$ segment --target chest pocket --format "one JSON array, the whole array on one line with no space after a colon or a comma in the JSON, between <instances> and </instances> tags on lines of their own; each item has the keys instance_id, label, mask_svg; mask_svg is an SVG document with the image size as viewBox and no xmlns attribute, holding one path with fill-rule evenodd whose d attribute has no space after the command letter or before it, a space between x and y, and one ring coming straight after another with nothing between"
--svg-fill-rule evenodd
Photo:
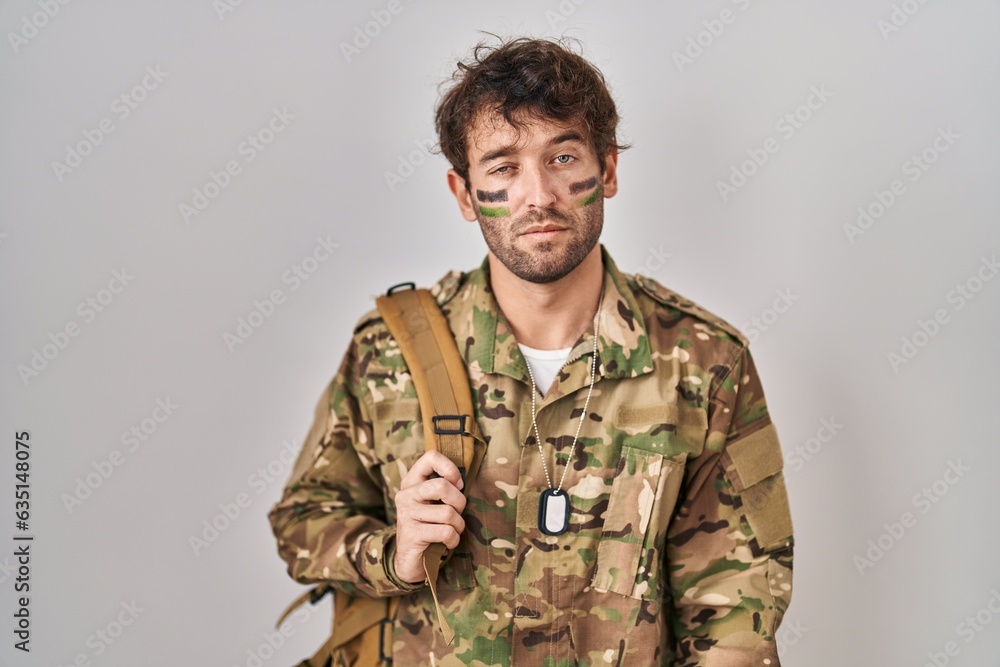
<instances>
[{"instance_id":1,"label":"chest pocket","mask_svg":"<svg viewBox=\"0 0 1000 667\"><path fill-rule=\"evenodd\" d=\"M684 479L685 462L689 455L700 450L707 432L707 414L700 409L678 410L676 405L624 406L619 409L616 426L639 431L634 437L624 438L608 501L603 528L597 550L593 588L603 592L611 592L643 600L662 600L666 590L665 539ZM662 420L651 424L650 417Z\"/></svg>"}]
</instances>

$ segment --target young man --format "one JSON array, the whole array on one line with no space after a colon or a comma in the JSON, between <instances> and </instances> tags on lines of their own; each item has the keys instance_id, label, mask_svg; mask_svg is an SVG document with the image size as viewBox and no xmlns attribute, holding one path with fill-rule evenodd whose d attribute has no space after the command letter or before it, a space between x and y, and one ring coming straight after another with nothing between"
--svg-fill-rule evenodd
<instances>
[{"instance_id":1,"label":"young man","mask_svg":"<svg viewBox=\"0 0 1000 667\"><path fill-rule=\"evenodd\" d=\"M490 48L480 45L437 107L441 149L452 165L447 180L465 220L479 222L489 251L477 270L447 273L433 288L467 366L479 430L488 444L478 475L465 490L458 469L443 454L423 451L423 429L411 375L376 309L360 318L339 371L319 401L313 425L282 498L269 515L290 576L303 583L324 582L365 597L403 596L393 630L394 663L401 666L670 665L722 667L779 665L775 633L791 599L793 537L779 444L746 339L735 327L648 278L620 272L599 239L603 223L603 199L617 192L618 115L601 73L584 59L551 41L518 39ZM437 541L455 550L437 580L438 602L456 638L446 643L422 566L423 551Z\"/></svg>"}]
</instances>

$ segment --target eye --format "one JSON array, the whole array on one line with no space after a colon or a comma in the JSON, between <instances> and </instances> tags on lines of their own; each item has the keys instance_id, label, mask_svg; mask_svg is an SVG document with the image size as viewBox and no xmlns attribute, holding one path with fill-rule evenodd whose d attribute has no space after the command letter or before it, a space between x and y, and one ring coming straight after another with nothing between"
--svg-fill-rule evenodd
<instances>
[{"instance_id":1,"label":"eye","mask_svg":"<svg viewBox=\"0 0 1000 667\"><path fill-rule=\"evenodd\" d=\"M505 175L512 167L504 165L500 167L489 173L496 174Z\"/></svg>"},{"instance_id":2,"label":"eye","mask_svg":"<svg viewBox=\"0 0 1000 667\"><path fill-rule=\"evenodd\" d=\"M556 157L555 160L560 164L568 164L575 159L572 155L564 154ZM563 158L568 158L564 161Z\"/></svg>"}]
</instances>

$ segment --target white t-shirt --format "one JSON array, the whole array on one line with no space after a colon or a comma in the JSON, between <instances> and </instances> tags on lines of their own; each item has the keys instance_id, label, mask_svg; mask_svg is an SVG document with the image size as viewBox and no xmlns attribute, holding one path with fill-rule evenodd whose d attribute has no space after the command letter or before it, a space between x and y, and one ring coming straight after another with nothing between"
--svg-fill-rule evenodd
<instances>
[{"instance_id":1,"label":"white t-shirt","mask_svg":"<svg viewBox=\"0 0 1000 667\"><path fill-rule=\"evenodd\" d=\"M518 345L530 368L533 377L541 395L545 395L550 387L557 373L562 367L567 359L572 347L553 350L542 350L529 347L519 343Z\"/></svg>"}]
</instances>

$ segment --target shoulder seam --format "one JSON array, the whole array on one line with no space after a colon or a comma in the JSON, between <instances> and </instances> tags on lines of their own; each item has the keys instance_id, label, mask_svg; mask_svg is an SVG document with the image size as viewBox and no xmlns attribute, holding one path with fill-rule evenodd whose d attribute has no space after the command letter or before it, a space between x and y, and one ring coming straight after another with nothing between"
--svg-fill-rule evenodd
<instances>
[{"instance_id":1,"label":"shoulder seam","mask_svg":"<svg viewBox=\"0 0 1000 667\"><path fill-rule=\"evenodd\" d=\"M640 289L656 302L685 313L723 331L730 336L741 350L748 346L749 341L739 328L705 308L698 303L664 286L658 282L641 274L635 274L633 279Z\"/></svg>"},{"instance_id":2,"label":"shoulder seam","mask_svg":"<svg viewBox=\"0 0 1000 667\"><path fill-rule=\"evenodd\" d=\"M376 306L363 313L355 324L352 330L352 335L356 335L369 325L377 321L381 321L382 317Z\"/></svg>"},{"instance_id":3,"label":"shoulder seam","mask_svg":"<svg viewBox=\"0 0 1000 667\"><path fill-rule=\"evenodd\" d=\"M731 376L742 355L743 351L747 349L748 345L744 344L735 346L734 352L730 358L725 364L726 372L722 377L716 378L716 386L709 396L709 402L713 399L724 384L725 380ZM735 381L739 383L739 377Z\"/></svg>"}]
</instances>

